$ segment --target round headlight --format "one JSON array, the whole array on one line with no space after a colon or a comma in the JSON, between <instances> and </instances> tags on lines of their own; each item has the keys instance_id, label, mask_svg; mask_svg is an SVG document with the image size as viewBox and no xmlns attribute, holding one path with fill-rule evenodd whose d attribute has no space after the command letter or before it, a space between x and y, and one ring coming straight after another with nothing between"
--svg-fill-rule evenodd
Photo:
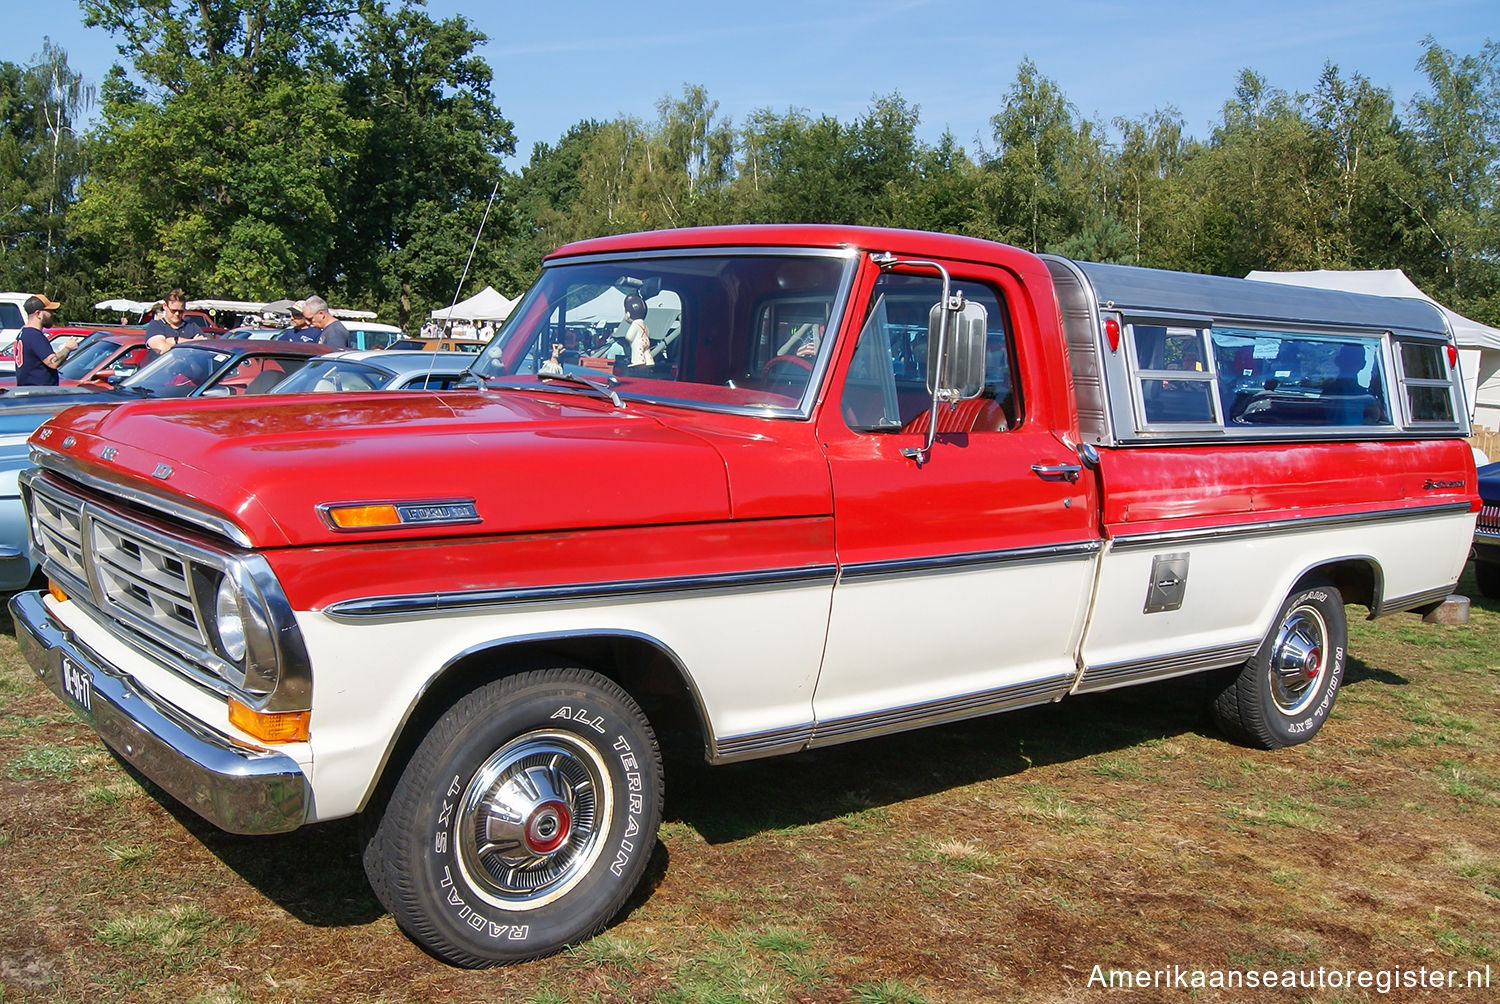
<instances>
[{"instance_id":1,"label":"round headlight","mask_svg":"<svg viewBox=\"0 0 1500 1004\"><path fill-rule=\"evenodd\" d=\"M215 610L216 629L223 654L237 664L244 659L247 651L245 625L238 590L232 578L226 575L221 579L217 592Z\"/></svg>"}]
</instances>

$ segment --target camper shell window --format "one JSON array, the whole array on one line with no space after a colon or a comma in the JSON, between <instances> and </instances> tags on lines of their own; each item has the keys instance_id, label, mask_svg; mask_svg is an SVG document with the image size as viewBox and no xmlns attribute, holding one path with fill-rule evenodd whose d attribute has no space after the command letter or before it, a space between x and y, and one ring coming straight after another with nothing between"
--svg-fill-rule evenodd
<instances>
[{"instance_id":1,"label":"camper shell window","mask_svg":"<svg viewBox=\"0 0 1500 1004\"><path fill-rule=\"evenodd\" d=\"M1455 423L1456 419L1455 388L1456 372L1447 365L1443 346L1408 342L1400 344L1399 356L1406 395L1409 422L1418 425Z\"/></svg>"},{"instance_id":2,"label":"camper shell window","mask_svg":"<svg viewBox=\"0 0 1500 1004\"><path fill-rule=\"evenodd\" d=\"M1198 328L1150 319L1130 321L1127 361L1132 373L1134 427L1137 434L1188 433L1250 434L1278 430L1337 433L1364 431L1395 432L1402 426L1458 426L1458 372L1449 364L1444 344L1392 340L1393 350L1387 353L1388 334L1330 334L1225 324ZM1404 390L1399 404L1391 399L1390 388L1399 385ZM1399 380L1390 378L1399 361Z\"/></svg>"},{"instance_id":3,"label":"camper shell window","mask_svg":"<svg viewBox=\"0 0 1500 1004\"><path fill-rule=\"evenodd\" d=\"M1078 395L1080 432L1086 442L1104 445L1157 442L1386 438L1468 433L1468 419L1450 328L1440 311L1427 301L1338 292L1223 277L1081 262L1046 254L1042 257L1054 279L1073 380Z\"/></svg>"}]
</instances>

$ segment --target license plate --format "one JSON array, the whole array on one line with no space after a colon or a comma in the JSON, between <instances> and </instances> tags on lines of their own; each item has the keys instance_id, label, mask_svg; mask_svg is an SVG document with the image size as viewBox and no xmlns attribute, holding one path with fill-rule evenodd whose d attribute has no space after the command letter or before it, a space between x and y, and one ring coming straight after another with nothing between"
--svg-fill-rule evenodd
<instances>
[{"instance_id":1,"label":"license plate","mask_svg":"<svg viewBox=\"0 0 1500 1004\"><path fill-rule=\"evenodd\" d=\"M90 671L78 665L64 656L61 663L61 676L64 693L85 713L91 715L91 704L92 684Z\"/></svg>"}]
</instances>

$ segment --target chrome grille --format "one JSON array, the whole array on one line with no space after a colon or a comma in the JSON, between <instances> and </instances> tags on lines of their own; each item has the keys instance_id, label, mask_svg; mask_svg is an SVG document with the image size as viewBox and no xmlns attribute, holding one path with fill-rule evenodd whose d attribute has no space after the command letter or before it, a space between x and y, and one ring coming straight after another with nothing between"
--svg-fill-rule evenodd
<instances>
[{"instance_id":1,"label":"chrome grille","mask_svg":"<svg viewBox=\"0 0 1500 1004\"><path fill-rule=\"evenodd\" d=\"M1490 504L1483 504L1479 514L1477 524L1478 529L1486 532L1500 534L1500 505Z\"/></svg>"},{"instance_id":2,"label":"chrome grille","mask_svg":"<svg viewBox=\"0 0 1500 1004\"><path fill-rule=\"evenodd\" d=\"M81 500L75 498L56 496L34 484L32 494L31 519L34 542L40 551L70 573L81 583L86 582L86 573L83 561Z\"/></svg>"},{"instance_id":3,"label":"chrome grille","mask_svg":"<svg viewBox=\"0 0 1500 1004\"><path fill-rule=\"evenodd\" d=\"M76 603L113 622L111 633L146 657L219 695L240 694L242 699L268 711L307 711L311 693L311 668L296 617L263 556L233 548L250 544L239 527L164 496L157 497L74 470L51 470L44 450L37 467L21 472L18 480L30 518L33 546L42 559L42 569ZM247 633L248 650L245 659L231 661L219 650L213 622L218 592L226 580L231 581L253 629Z\"/></svg>"},{"instance_id":4,"label":"chrome grille","mask_svg":"<svg viewBox=\"0 0 1500 1004\"><path fill-rule=\"evenodd\" d=\"M129 611L181 639L195 645L207 645L207 637L195 615L188 569L184 562L154 541L107 521L102 513L93 512L89 521L94 566L103 605Z\"/></svg>"},{"instance_id":5,"label":"chrome grille","mask_svg":"<svg viewBox=\"0 0 1500 1004\"><path fill-rule=\"evenodd\" d=\"M36 477L28 479L34 540L48 574L60 579L74 599L86 603L165 649L200 666L221 662L212 652L206 627L199 619L194 601L194 565L217 568L221 564L212 553L132 521L129 517L75 493L56 480Z\"/></svg>"}]
</instances>

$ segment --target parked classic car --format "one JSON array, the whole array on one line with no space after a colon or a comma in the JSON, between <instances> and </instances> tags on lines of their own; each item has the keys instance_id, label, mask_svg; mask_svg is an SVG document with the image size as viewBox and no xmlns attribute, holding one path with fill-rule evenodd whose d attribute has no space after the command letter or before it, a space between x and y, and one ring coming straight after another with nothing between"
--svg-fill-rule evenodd
<instances>
[{"instance_id":1,"label":"parked classic car","mask_svg":"<svg viewBox=\"0 0 1500 1004\"><path fill-rule=\"evenodd\" d=\"M41 402L34 405L0 409L0 592L12 592L26 587L35 573L36 565L29 551L27 539L27 523L18 488L18 476L20 471L30 466L28 440L32 432L43 422L54 415L58 409Z\"/></svg>"},{"instance_id":2,"label":"parked classic car","mask_svg":"<svg viewBox=\"0 0 1500 1004\"><path fill-rule=\"evenodd\" d=\"M113 387L77 386L5 388L0 400L0 409L23 401L29 406L52 401L54 413L75 404L120 402L149 397L211 397L264 394L314 356L325 354L331 350L316 344L217 339L184 342Z\"/></svg>"},{"instance_id":3,"label":"parked classic car","mask_svg":"<svg viewBox=\"0 0 1500 1004\"><path fill-rule=\"evenodd\" d=\"M58 368L59 386L91 385L99 387L108 386L112 379L118 381L135 373L148 359L143 328L135 328L94 329ZM14 373L0 376L0 386L15 386Z\"/></svg>"},{"instance_id":4,"label":"parked classic car","mask_svg":"<svg viewBox=\"0 0 1500 1004\"><path fill-rule=\"evenodd\" d=\"M276 394L415 389L444 390L453 388L468 372L469 357L465 354L396 350L351 350L332 353L312 361L273 388Z\"/></svg>"},{"instance_id":5,"label":"parked classic car","mask_svg":"<svg viewBox=\"0 0 1500 1004\"><path fill-rule=\"evenodd\" d=\"M390 344L390 349L453 352L472 354L480 352L487 343L479 339L447 337L423 338L414 337L400 339Z\"/></svg>"},{"instance_id":6,"label":"parked classic car","mask_svg":"<svg viewBox=\"0 0 1500 1004\"><path fill-rule=\"evenodd\" d=\"M1476 527L1473 546L1473 560L1476 583L1481 593L1488 598L1500 598L1500 462L1488 464L1478 468L1478 486L1482 504Z\"/></svg>"}]
</instances>

